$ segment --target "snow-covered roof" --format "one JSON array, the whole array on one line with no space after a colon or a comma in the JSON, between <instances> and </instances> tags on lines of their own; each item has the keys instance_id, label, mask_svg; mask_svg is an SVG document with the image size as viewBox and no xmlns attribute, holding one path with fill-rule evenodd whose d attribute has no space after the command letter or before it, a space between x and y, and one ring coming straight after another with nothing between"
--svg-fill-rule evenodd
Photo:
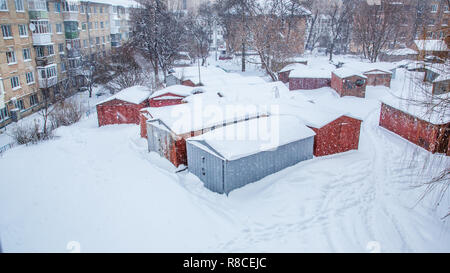
<instances>
[{"instance_id":1,"label":"snow-covered roof","mask_svg":"<svg viewBox=\"0 0 450 273\"><path fill-rule=\"evenodd\" d=\"M416 51L410 48L404 48L400 49L396 49L386 50L384 53L391 56L399 56L414 55L419 54Z\"/></svg>"},{"instance_id":2,"label":"snow-covered roof","mask_svg":"<svg viewBox=\"0 0 450 273\"><path fill-rule=\"evenodd\" d=\"M96 3L107 4L115 6L131 7L135 7L139 5L138 4L136 1L132 0L91 0L93 1L88 0L84 1L83 0L80 2L89 2Z\"/></svg>"},{"instance_id":3,"label":"snow-covered roof","mask_svg":"<svg viewBox=\"0 0 450 273\"><path fill-rule=\"evenodd\" d=\"M359 72L355 70L349 68L343 67L344 68L335 69L337 70L333 71L334 74L341 78L346 78L354 76L357 76L363 78L368 78Z\"/></svg>"},{"instance_id":4,"label":"snow-covered roof","mask_svg":"<svg viewBox=\"0 0 450 273\"><path fill-rule=\"evenodd\" d=\"M381 74L392 74L392 72L384 70L378 69L372 69L374 70L367 71L362 74L366 75Z\"/></svg>"},{"instance_id":5,"label":"snow-covered roof","mask_svg":"<svg viewBox=\"0 0 450 273\"><path fill-rule=\"evenodd\" d=\"M420 73L411 73L413 78L407 78L403 89L396 93L387 95L381 98L381 101L386 104L411 115L418 118L429 122L433 124L445 124L450 122L450 110L445 103L442 102L450 99L450 93L439 95L432 95L432 85L422 81L422 76L416 74Z\"/></svg>"},{"instance_id":6,"label":"snow-covered roof","mask_svg":"<svg viewBox=\"0 0 450 273\"><path fill-rule=\"evenodd\" d=\"M170 93L176 95L183 96L181 97L186 97L192 94L193 94L194 91L198 89L199 88L180 85L173 85L168 87L167 87L157 91L153 93L150 97L151 98L153 98L157 97Z\"/></svg>"},{"instance_id":7,"label":"snow-covered roof","mask_svg":"<svg viewBox=\"0 0 450 273\"><path fill-rule=\"evenodd\" d=\"M263 117L240 122L216 129L202 135L190 138L187 141L220 157L227 160L235 160L265 151L273 149L297 141L311 137L315 135L314 131L302 124L297 118L290 116L271 116L269 117Z\"/></svg>"},{"instance_id":8,"label":"snow-covered roof","mask_svg":"<svg viewBox=\"0 0 450 273\"><path fill-rule=\"evenodd\" d=\"M280 114L294 116L298 118L306 125L310 127L319 129L344 115L351 117L353 117L352 115L346 112L341 111L320 105L314 103L301 96L294 99L286 100L282 101L282 107L280 107Z\"/></svg>"},{"instance_id":9,"label":"snow-covered roof","mask_svg":"<svg viewBox=\"0 0 450 273\"><path fill-rule=\"evenodd\" d=\"M324 68L314 68L306 66L302 68L296 69L290 72L289 78L322 78L331 79L331 76L332 70L331 70Z\"/></svg>"},{"instance_id":10,"label":"snow-covered roof","mask_svg":"<svg viewBox=\"0 0 450 273\"><path fill-rule=\"evenodd\" d=\"M278 72L281 72L279 73L290 71L297 69L303 69L307 66L306 65L298 63L294 63L290 64L286 66Z\"/></svg>"},{"instance_id":11,"label":"snow-covered roof","mask_svg":"<svg viewBox=\"0 0 450 273\"><path fill-rule=\"evenodd\" d=\"M418 49L422 51L448 51L448 47L444 40L415 40L414 42Z\"/></svg>"},{"instance_id":12,"label":"snow-covered roof","mask_svg":"<svg viewBox=\"0 0 450 273\"><path fill-rule=\"evenodd\" d=\"M97 104L101 104L105 102L111 101L116 99L119 100L132 103L135 104L139 104L143 102L150 97L151 93L151 92L147 87L141 86L132 86L134 87L127 88L117 93L105 100Z\"/></svg>"},{"instance_id":13,"label":"snow-covered roof","mask_svg":"<svg viewBox=\"0 0 450 273\"><path fill-rule=\"evenodd\" d=\"M150 118L149 122L153 124L158 124L160 120L162 122L161 126L178 135L222 125L226 123L252 118L259 116L268 115L268 111L263 109L257 109L257 107L247 107L246 105L232 104L228 104L208 103L199 99L196 103L195 99L192 103L187 103L178 105L155 108L150 107L142 110L148 113Z\"/></svg>"}]
</instances>

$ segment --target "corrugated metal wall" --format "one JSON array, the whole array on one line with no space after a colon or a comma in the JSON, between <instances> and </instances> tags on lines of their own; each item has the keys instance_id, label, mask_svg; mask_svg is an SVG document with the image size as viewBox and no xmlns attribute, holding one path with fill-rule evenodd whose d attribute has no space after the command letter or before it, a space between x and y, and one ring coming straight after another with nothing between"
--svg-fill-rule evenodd
<instances>
[{"instance_id":1,"label":"corrugated metal wall","mask_svg":"<svg viewBox=\"0 0 450 273\"><path fill-rule=\"evenodd\" d=\"M287 167L292 166L302 161L314 158L313 157L313 152L314 137L301 140L278 147L277 150L261 152L247 157L232 161L227 161L225 164L225 169L224 173L225 179L225 192L228 193L233 190L241 187L245 185L259 180L269 175L277 172Z\"/></svg>"},{"instance_id":2,"label":"corrugated metal wall","mask_svg":"<svg viewBox=\"0 0 450 273\"><path fill-rule=\"evenodd\" d=\"M223 173L224 161L220 158L194 145L187 141L187 151L189 171L198 177L204 182L206 188L210 189L212 191L220 193L224 193L224 186L223 184L224 180Z\"/></svg>"},{"instance_id":3,"label":"corrugated metal wall","mask_svg":"<svg viewBox=\"0 0 450 273\"><path fill-rule=\"evenodd\" d=\"M200 178L205 183L205 187L215 192L228 194L230 191L261 179L268 175L275 173L285 168L296 164L302 161L313 158L313 152L314 136L306 139L284 145L275 150L262 152L233 161L225 161L219 157L211 153L197 147L189 142L187 144L188 161L189 171Z\"/></svg>"}]
</instances>

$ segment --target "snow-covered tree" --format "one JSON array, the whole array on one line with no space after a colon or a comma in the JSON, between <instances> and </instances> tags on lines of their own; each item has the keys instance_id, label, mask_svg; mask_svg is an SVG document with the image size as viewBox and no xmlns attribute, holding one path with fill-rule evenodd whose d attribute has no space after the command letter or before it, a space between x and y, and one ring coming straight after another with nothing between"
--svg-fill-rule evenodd
<instances>
[{"instance_id":1,"label":"snow-covered tree","mask_svg":"<svg viewBox=\"0 0 450 273\"><path fill-rule=\"evenodd\" d=\"M130 39L132 45L141 52L143 56L147 58L152 65L154 72L155 80L158 81L159 77L159 70L161 69L165 80L168 71L173 64L174 60L182 46L183 37L185 33L185 29L183 19L183 13L172 11L167 8L166 1L160 0L138 0L139 8L134 9L131 14L132 27L133 29Z\"/></svg>"}]
</instances>

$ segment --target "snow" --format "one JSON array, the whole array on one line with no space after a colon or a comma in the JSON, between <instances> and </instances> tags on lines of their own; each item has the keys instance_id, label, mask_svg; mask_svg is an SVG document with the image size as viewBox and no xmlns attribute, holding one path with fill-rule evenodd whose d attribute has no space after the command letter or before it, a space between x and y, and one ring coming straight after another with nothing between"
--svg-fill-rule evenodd
<instances>
[{"instance_id":1,"label":"snow","mask_svg":"<svg viewBox=\"0 0 450 273\"><path fill-rule=\"evenodd\" d=\"M97 104L101 104L115 99L135 104L139 104L141 103L150 97L151 93L151 92L147 87L141 86L135 86L124 89L105 100Z\"/></svg>"},{"instance_id":2,"label":"snow","mask_svg":"<svg viewBox=\"0 0 450 273\"><path fill-rule=\"evenodd\" d=\"M357 76L363 78L368 78L362 74L361 73L357 71L352 69L346 68L342 67L344 68L340 68L332 72L340 78L342 78L342 79L354 76Z\"/></svg>"},{"instance_id":3,"label":"snow","mask_svg":"<svg viewBox=\"0 0 450 273\"><path fill-rule=\"evenodd\" d=\"M385 71L376 69L375 70L371 70L371 71L364 72L364 75L368 75L383 74L391 74L393 73L389 71Z\"/></svg>"},{"instance_id":4,"label":"snow","mask_svg":"<svg viewBox=\"0 0 450 273\"><path fill-rule=\"evenodd\" d=\"M289 76L289 78L322 78L331 79L331 74L334 69L333 70L323 69L318 69L308 68L306 67L302 69L296 69L291 72Z\"/></svg>"},{"instance_id":5,"label":"snow","mask_svg":"<svg viewBox=\"0 0 450 273\"><path fill-rule=\"evenodd\" d=\"M271 116L269 117L263 117L240 122L213 130L205 134L194 137L188 139L192 144L197 145L201 148L205 149L214 154L219 153L220 157L226 160L235 160L255 154L267 150L271 150L284 145L314 136L316 134L294 117L284 116ZM209 147L202 145L202 143L206 143Z\"/></svg>"},{"instance_id":6,"label":"snow","mask_svg":"<svg viewBox=\"0 0 450 273\"><path fill-rule=\"evenodd\" d=\"M294 64L290 64L286 66L278 72L280 72L280 73L294 70L298 69L302 69L306 68L306 65L299 63L292 63Z\"/></svg>"},{"instance_id":7,"label":"snow","mask_svg":"<svg viewBox=\"0 0 450 273\"><path fill-rule=\"evenodd\" d=\"M442 40L415 40L414 42L417 47L420 51L447 51L448 49L447 44Z\"/></svg>"},{"instance_id":8,"label":"snow","mask_svg":"<svg viewBox=\"0 0 450 273\"><path fill-rule=\"evenodd\" d=\"M154 98L167 94L172 93L172 94L181 96L186 97L192 94L193 94L194 91L198 89L198 88L181 85L174 85L170 86L154 92L149 98Z\"/></svg>"},{"instance_id":9,"label":"snow","mask_svg":"<svg viewBox=\"0 0 450 273\"><path fill-rule=\"evenodd\" d=\"M277 99L272 89L252 86L240 93L231 86L223 89L224 97L218 98L216 88L205 87L208 91L203 94L186 97L194 105L194 98L202 98L209 102L228 104L249 99L257 93L256 102L291 107L309 101L332 112L346 112L363 120L358 150L305 161L234 191L227 196L214 193L206 189L198 178L186 171L176 173L175 167L155 153L148 153L146 140L139 137L139 125L115 125L98 127L96 115L92 114L73 126L57 128L56 138L36 145L14 147L0 155L0 236L4 252L69 252L68 243L74 241L80 244L82 252L339 252L371 252L370 246L378 246L381 252L450 252L450 228L448 219L442 220L450 205L450 195L446 194L438 207L434 207L439 189L424 197L425 188L418 186L430 179L429 173L422 168L425 162L434 167L450 165L449 157L431 154L398 136L378 126L382 97L408 90L409 75L421 77L400 68L389 89L385 87L367 87L366 98L340 97L330 88L290 92L280 88ZM312 66L327 63L326 58L311 58L307 60ZM356 60L336 55L336 59L349 63ZM240 75L254 75L261 72L253 70ZM90 105L96 105L96 98L91 98Z\"/></svg>"},{"instance_id":10,"label":"snow","mask_svg":"<svg viewBox=\"0 0 450 273\"><path fill-rule=\"evenodd\" d=\"M99 3L107 4L115 6L131 7L135 7L139 5L138 4L136 1L130 0L96 0L92 2Z\"/></svg>"},{"instance_id":11,"label":"snow","mask_svg":"<svg viewBox=\"0 0 450 273\"><path fill-rule=\"evenodd\" d=\"M178 135L209 128L215 126L222 126L223 124L246 119L266 115L268 114L267 110L256 107L248 107L244 104L239 105L237 104L208 104L208 101L205 101L198 97L191 103L155 108L145 108L144 110L149 113L152 119L147 122L161 121L168 130Z\"/></svg>"},{"instance_id":12,"label":"snow","mask_svg":"<svg viewBox=\"0 0 450 273\"><path fill-rule=\"evenodd\" d=\"M415 55L418 54L415 50L408 48L405 48L401 49L394 49L385 51L384 53L388 55L395 56Z\"/></svg>"}]
</instances>

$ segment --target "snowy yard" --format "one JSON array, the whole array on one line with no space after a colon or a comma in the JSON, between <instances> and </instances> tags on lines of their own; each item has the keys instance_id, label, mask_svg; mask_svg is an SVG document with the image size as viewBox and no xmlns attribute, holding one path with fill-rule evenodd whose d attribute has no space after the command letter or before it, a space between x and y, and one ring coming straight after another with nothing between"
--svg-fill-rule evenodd
<instances>
[{"instance_id":1,"label":"snowy yard","mask_svg":"<svg viewBox=\"0 0 450 273\"><path fill-rule=\"evenodd\" d=\"M308 97L337 108L344 108L352 114L363 119L359 150L306 161L231 192L229 196L216 194L206 189L198 178L187 172L175 173L175 169L168 161L148 152L146 140L139 138L139 126L133 125L97 126L97 116L93 114L72 126L57 129L55 139L36 145L14 147L0 156L0 234L3 250L7 252L69 252L68 243L74 241L80 244L82 252L369 252L378 249L382 252L450 252L450 223L441 219L450 205L448 194L437 209L433 205L435 196L431 195L419 202L425 188L413 187L418 184L421 161L430 154L378 126L380 106L378 99L383 89L373 88L368 90L367 99L348 98L338 99L325 90L302 92Z\"/></svg>"}]
</instances>

